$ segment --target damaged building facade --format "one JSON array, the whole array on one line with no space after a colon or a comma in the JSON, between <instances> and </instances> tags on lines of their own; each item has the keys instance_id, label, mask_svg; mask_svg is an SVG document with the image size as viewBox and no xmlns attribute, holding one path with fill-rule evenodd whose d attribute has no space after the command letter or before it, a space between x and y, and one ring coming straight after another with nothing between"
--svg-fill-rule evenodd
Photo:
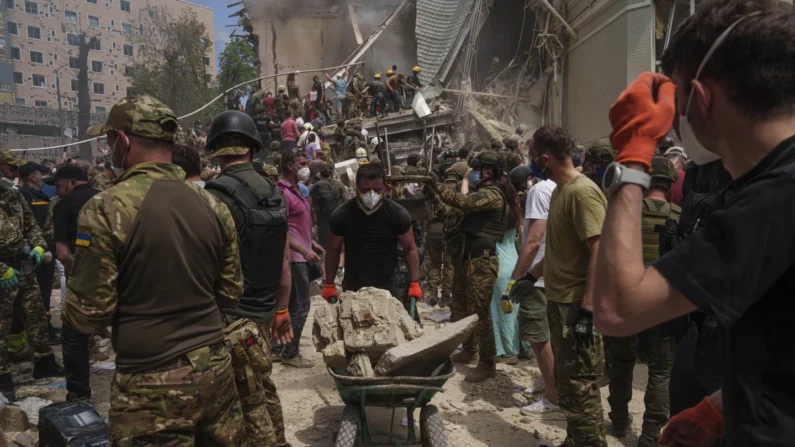
<instances>
[{"instance_id":1,"label":"damaged building facade","mask_svg":"<svg viewBox=\"0 0 795 447\"><path fill-rule=\"evenodd\" d=\"M667 40L677 25L693 11L697 0L373 0L365 2L345 0L242 0L241 23L256 43L262 75L283 74L264 87L269 90L285 82L287 74L314 68L330 67L366 60L361 70L367 80L397 64L399 72L409 74L414 64L422 67L423 96L432 104L442 102L444 107L435 107L436 121L430 124L408 111L400 116L379 118L378 123L400 144L400 133L410 133L416 142L419 130L431 125L449 134L452 148L475 136L485 141L509 136L520 123L526 128L525 139L539 126L550 123L564 125L580 144L609 136L608 109L625 87L643 71L656 71ZM311 73L297 76L301 91L306 92L313 82ZM333 89L327 89L327 97L334 96ZM374 126L365 120L364 128Z\"/></svg>"}]
</instances>

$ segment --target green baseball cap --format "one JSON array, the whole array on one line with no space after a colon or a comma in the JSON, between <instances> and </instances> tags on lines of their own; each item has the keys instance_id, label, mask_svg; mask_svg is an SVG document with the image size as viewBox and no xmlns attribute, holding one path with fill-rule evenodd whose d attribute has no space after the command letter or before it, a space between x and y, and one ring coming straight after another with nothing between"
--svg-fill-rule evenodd
<instances>
[{"instance_id":1,"label":"green baseball cap","mask_svg":"<svg viewBox=\"0 0 795 447\"><path fill-rule=\"evenodd\" d=\"M106 123L90 127L86 133L91 136L98 136L111 131L121 131L133 135L172 142L177 142L178 124L176 116L171 109L158 100L150 96L139 96L135 97L122 99L113 105L108 115Z\"/></svg>"},{"instance_id":2,"label":"green baseball cap","mask_svg":"<svg viewBox=\"0 0 795 447\"><path fill-rule=\"evenodd\" d=\"M8 150L0 150L0 163L5 163L14 166L19 167L29 163L25 160L20 159L13 155L13 153Z\"/></svg>"}]
</instances>

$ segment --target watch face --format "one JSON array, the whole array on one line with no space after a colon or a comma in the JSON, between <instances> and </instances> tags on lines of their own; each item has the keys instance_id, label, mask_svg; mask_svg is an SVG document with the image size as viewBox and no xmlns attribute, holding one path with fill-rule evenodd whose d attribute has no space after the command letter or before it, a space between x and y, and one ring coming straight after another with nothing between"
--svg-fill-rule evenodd
<instances>
[{"instance_id":1,"label":"watch face","mask_svg":"<svg viewBox=\"0 0 795 447\"><path fill-rule=\"evenodd\" d=\"M606 170L603 177L602 184L602 188L606 191L616 184L616 182L619 180L621 167L618 163L612 163Z\"/></svg>"}]
</instances>

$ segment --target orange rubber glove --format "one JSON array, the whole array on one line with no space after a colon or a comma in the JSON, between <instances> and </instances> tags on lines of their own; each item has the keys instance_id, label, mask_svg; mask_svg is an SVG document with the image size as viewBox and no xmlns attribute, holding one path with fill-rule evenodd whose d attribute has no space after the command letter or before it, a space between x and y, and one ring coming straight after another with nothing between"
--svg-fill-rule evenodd
<instances>
[{"instance_id":1,"label":"orange rubber glove","mask_svg":"<svg viewBox=\"0 0 795 447\"><path fill-rule=\"evenodd\" d=\"M410 283L408 291L408 297L410 298L414 298L418 301L422 300L423 293L419 283L415 281Z\"/></svg>"},{"instance_id":2,"label":"orange rubber glove","mask_svg":"<svg viewBox=\"0 0 795 447\"><path fill-rule=\"evenodd\" d=\"M325 284L322 292L322 296L327 302L331 302L330 299L334 297L334 302L338 301L338 295L335 284Z\"/></svg>"},{"instance_id":3,"label":"orange rubber glove","mask_svg":"<svg viewBox=\"0 0 795 447\"><path fill-rule=\"evenodd\" d=\"M609 117L613 130L610 137L613 148L618 151L614 161L624 164L631 163L641 163L649 170L652 157L658 141L666 136L672 125L675 113L675 86L672 81L663 75L648 72L644 72L632 83L627 88L610 108Z\"/></svg>"},{"instance_id":4,"label":"orange rubber glove","mask_svg":"<svg viewBox=\"0 0 795 447\"><path fill-rule=\"evenodd\" d=\"M709 397L705 397L698 405L682 412L671 418L664 429L658 442L659 445L675 447L719 447L722 443L724 432L724 418L722 413L712 402Z\"/></svg>"},{"instance_id":5,"label":"orange rubber glove","mask_svg":"<svg viewBox=\"0 0 795 447\"><path fill-rule=\"evenodd\" d=\"M277 311L271 326L272 340L279 345L285 345L291 342L294 337L293 329L292 328L290 315L287 309Z\"/></svg>"}]
</instances>

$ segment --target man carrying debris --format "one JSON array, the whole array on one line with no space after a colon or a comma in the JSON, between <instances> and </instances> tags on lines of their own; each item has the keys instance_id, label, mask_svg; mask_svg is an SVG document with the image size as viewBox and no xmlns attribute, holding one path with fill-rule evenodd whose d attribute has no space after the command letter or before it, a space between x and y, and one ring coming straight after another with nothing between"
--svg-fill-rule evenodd
<instances>
[{"instance_id":1,"label":"man carrying debris","mask_svg":"<svg viewBox=\"0 0 795 447\"><path fill-rule=\"evenodd\" d=\"M369 117L375 117L379 112L384 113L386 106L386 102L384 94L385 84L381 79L382 78L380 73L375 73L373 81L367 84L366 92L370 94L372 97L369 110Z\"/></svg>"},{"instance_id":2,"label":"man carrying debris","mask_svg":"<svg viewBox=\"0 0 795 447\"><path fill-rule=\"evenodd\" d=\"M448 242L448 253L454 258L453 297L452 318L457 321L476 313L479 318L477 333L464 341L464 349L454 356L454 360L461 363L474 363L479 354L478 366L467 374L465 380L469 382L481 382L496 375L496 349L490 313L493 286L497 279L499 264L495 245L502 241L508 225L509 207L505 195L496 184L503 172L497 154L492 151L482 151L471 162L470 182L474 191L467 194L458 193L434 181L425 185L425 194L435 202L438 215L451 217L462 216L461 226L456 238Z\"/></svg>"},{"instance_id":3,"label":"man carrying debris","mask_svg":"<svg viewBox=\"0 0 795 447\"><path fill-rule=\"evenodd\" d=\"M411 86L406 83L404 74L401 73L396 75L392 75L388 80L386 85L389 92L387 96L388 101L391 102L394 112L400 111L402 107L402 98L399 92L403 87L408 87L416 93L420 90L415 87Z\"/></svg>"},{"instance_id":4,"label":"man carrying debris","mask_svg":"<svg viewBox=\"0 0 795 447\"><path fill-rule=\"evenodd\" d=\"M342 285L344 291L357 291L364 287L374 287L388 290L408 308L409 298L422 299L422 291L419 284L419 257L408 211L396 202L383 196L387 192L386 175L381 163L369 163L359 167L356 176L357 197L348 200L333 213L329 222L328 245L326 256L326 279L322 294L327 301L339 299L334 281L339 265L343 242L345 247L345 274ZM398 241L403 248L409 276L408 296L400 296L397 245Z\"/></svg>"},{"instance_id":5,"label":"man carrying debris","mask_svg":"<svg viewBox=\"0 0 795 447\"><path fill-rule=\"evenodd\" d=\"M237 388L243 410L248 440L258 445L286 445L282 409L275 385L270 376L272 368L271 355L271 335L281 345L291 342L293 334L288 309L291 284L290 258L287 242L287 211L281 190L274 183L257 173L251 162L252 153L261 147L253 120L240 112L228 111L220 114L213 120L207 146L213 157L218 158L222 171L218 178L207 184L206 189L229 208L237 229L244 283L243 294L236 308L224 309L224 316L228 324L245 318L256 324L265 346L259 368L253 369L251 364L239 364L234 361ZM249 380L249 375L253 375L255 380Z\"/></svg>"},{"instance_id":6,"label":"man carrying debris","mask_svg":"<svg viewBox=\"0 0 795 447\"><path fill-rule=\"evenodd\" d=\"M111 388L111 408L109 414L109 436L112 445L181 445L206 444L235 447L245 441L243 416L236 390L230 355L225 346L220 308L233 307L241 295L243 283L235 224L228 208L203 189L184 181L185 173L171 162L178 122L172 110L149 95L120 100L110 109L107 122L87 129L90 136L107 135L114 165L124 170L116 186L93 197L80 212L74 267L63 309L63 321L86 335L112 326L117 368Z\"/></svg>"},{"instance_id":7,"label":"man carrying debris","mask_svg":"<svg viewBox=\"0 0 795 447\"><path fill-rule=\"evenodd\" d=\"M406 81L408 85L415 88L415 90L409 90L406 95L407 101L410 105L412 103L414 96L417 91L423 87L419 77L421 70L420 66L415 66L412 71L412 74L408 76Z\"/></svg>"}]
</instances>

